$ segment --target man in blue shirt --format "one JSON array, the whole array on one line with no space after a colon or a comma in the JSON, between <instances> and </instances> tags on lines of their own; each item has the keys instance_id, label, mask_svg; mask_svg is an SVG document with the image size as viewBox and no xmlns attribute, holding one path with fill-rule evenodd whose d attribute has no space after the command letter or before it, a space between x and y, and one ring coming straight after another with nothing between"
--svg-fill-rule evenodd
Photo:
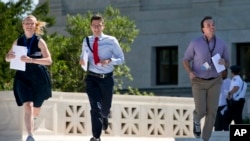
<instances>
[{"instance_id":1,"label":"man in blue shirt","mask_svg":"<svg viewBox=\"0 0 250 141\"><path fill-rule=\"evenodd\" d=\"M188 74L192 84L192 91L194 99L195 107L193 114L193 131L195 138L200 138L201 134L203 141L208 141L210 137L212 132L217 110L220 91L220 88L222 83L222 79L220 75L216 70L215 66L212 61L211 57L215 56L218 53L221 57L217 63L223 65L227 68L229 65L229 52L227 47L223 40L216 36L215 35L215 23L211 16L205 16L201 21L201 30L203 34L197 38L191 41L184 55L183 62L184 67ZM204 126L202 132L201 131L200 120L205 116L205 121Z\"/></svg>"},{"instance_id":2,"label":"man in blue shirt","mask_svg":"<svg viewBox=\"0 0 250 141\"><path fill-rule=\"evenodd\" d=\"M110 111L112 101L114 82L113 75L114 65L120 65L124 63L124 54L119 44L117 39L115 37L108 35L103 34L104 26L104 20L102 16L98 15L94 15L91 19L91 25L90 25L93 35L88 37L83 40L82 51L80 62L82 66L88 65L88 72L85 80L86 82L86 92L87 92L91 108L90 115L91 113L91 118L92 132L93 136L89 141L101 141L100 137L101 135L102 129L105 130L108 128L108 118ZM83 52L88 52L88 62L82 58L87 54Z\"/></svg>"}]
</instances>

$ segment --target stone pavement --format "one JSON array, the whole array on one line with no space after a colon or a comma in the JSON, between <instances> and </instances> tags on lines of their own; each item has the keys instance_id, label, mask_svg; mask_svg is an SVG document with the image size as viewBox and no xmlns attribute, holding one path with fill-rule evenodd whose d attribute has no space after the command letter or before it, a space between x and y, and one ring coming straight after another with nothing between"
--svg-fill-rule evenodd
<instances>
[{"instance_id":1,"label":"stone pavement","mask_svg":"<svg viewBox=\"0 0 250 141\"><path fill-rule=\"evenodd\" d=\"M102 136L101 139L101 141L203 141L200 139L196 139L192 137L185 138L181 138L167 137L166 138L160 137L132 137L114 136ZM36 135L36 141L89 141L91 137L89 136L70 136L72 135L66 136L59 136L47 135L49 136L43 135ZM211 135L210 141L229 141L229 132L217 131L219 132L213 132L212 137ZM27 137L24 136L22 141L25 141L25 138Z\"/></svg>"},{"instance_id":2,"label":"stone pavement","mask_svg":"<svg viewBox=\"0 0 250 141\"><path fill-rule=\"evenodd\" d=\"M101 141L203 141L200 139L196 139L192 137L180 138L168 137L162 138L164 137L134 137L116 136L102 136ZM50 135L52 134L47 135L43 134L44 135L37 134L39 135L35 135L35 137L36 141L89 141L91 137L89 136L81 136L63 135ZM217 131L218 132L213 132L212 136L210 139L210 141L229 141L229 132ZM16 139L6 138L0 137L0 141L25 141L26 137L27 136L23 135L22 139Z\"/></svg>"},{"instance_id":3,"label":"stone pavement","mask_svg":"<svg viewBox=\"0 0 250 141\"><path fill-rule=\"evenodd\" d=\"M172 137L161 138L157 137L111 137L103 136L105 137L101 137L101 141L202 141L201 139L189 138L176 138L176 139ZM89 141L91 137L89 136L54 136L48 135L50 136L43 136L39 135L35 138L36 140L34 141ZM24 136L22 141L25 141L26 137L25 138ZM224 140L215 140L218 141L226 141Z\"/></svg>"},{"instance_id":4,"label":"stone pavement","mask_svg":"<svg viewBox=\"0 0 250 141\"><path fill-rule=\"evenodd\" d=\"M39 135L37 136L36 137L36 141L89 141L91 137L89 136L54 136L54 137L50 135L51 136L43 136ZM101 141L175 141L175 139L173 138L159 138L155 137L157 138L147 137L149 138L141 137L109 137L103 136L105 137L101 137ZM25 141L25 138L27 137L23 137L23 141Z\"/></svg>"}]
</instances>

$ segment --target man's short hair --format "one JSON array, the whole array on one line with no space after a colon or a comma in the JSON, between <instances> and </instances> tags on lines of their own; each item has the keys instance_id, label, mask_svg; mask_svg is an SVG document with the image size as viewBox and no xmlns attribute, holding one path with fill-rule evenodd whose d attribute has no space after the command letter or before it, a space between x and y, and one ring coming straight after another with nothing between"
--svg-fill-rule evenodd
<instances>
[{"instance_id":1,"label":"man's short hair","mask_svg":"<svg viewBox=\"0 0 250 141\"><path fill-rule=\"evenodd\" d=\"M234 65L230 67L231 72L235 74L239 74L241 70L241 67L237 65Z\"/></svg>"},{"instance_id":2,"label":"man's short hair","mask_svg":"<svg viewBox=\"0 0 250 141\"><path fill-rule=\"evenodd\" d=\"M91 19L91 24L93 20L101 20L103 23L104 21L103 17L99 14L96 14L92 16Z\"/></svg>"},{"instance_id":3,"label":"man's short hair","mask_svg":"<svg viewBox=\"0 0 250 141\"><path fill-rule=\"evenodd\" d=\"M201 28L205 27L204 26L204 21L209 19L213 19L212 16L205 16L201 21Z\"/></svg>"}]
</instances>

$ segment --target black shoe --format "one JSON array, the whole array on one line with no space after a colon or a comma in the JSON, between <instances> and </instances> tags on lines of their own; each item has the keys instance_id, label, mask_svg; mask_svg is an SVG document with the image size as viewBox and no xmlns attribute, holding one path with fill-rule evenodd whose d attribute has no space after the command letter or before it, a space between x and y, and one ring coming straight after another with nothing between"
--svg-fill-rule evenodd
<instances>
[{"instance_id":1,"label":"black shoe","mask_svg":"<svg viewBox=\"0 0 250 141\"><path fill-rule=\"evenodd\" d=\"M196 138L200 138L201 132L201 127L199 122L197 122L193 121L193 133L195 137Z\"/></svg>"},{"instance_id":2,"label":"black shoe","mask_svg":"<svg viewBox=\"0 0 250 141\"><path fill-rule=\"evenodd\" d=\"M107 130L108 126L108 118L103 118L103 122L102 127L103 130Z\"/></svg>"},{"instance_id":3,"label":"black shoe","mask_svg":"<svg viewBox=\"0 0 250 141\"><path fill-rule=\"evenodd\" d=\"M93 137L89 140L92 141L101 141L101 139L99 139L101 138L97 139L94 137Z\"/></svg>"}]
</instances>

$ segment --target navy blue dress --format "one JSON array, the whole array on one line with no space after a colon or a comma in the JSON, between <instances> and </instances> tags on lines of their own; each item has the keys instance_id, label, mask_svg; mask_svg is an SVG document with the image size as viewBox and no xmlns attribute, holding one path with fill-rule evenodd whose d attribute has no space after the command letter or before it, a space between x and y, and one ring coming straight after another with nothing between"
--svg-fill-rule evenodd
<instances>
[{"instance_id":1,"label":"navy blue dress","mask_svg":"<svg viewBox=\"0 0 250 141\"><path fill-rule=\"evenodd\" d=\"M46 100L52 96L51 80L50 77L49 73L46 66L37 64L30 63L26 63L26 69L25 71L21 71L17 70L14 79L14 95L18 106L22 106L24 102L33 101L34 108L35 107L41 107L42 103ZM40 37L35 35L31 38L27 40L25 36L21 36L17 41L17 45L24 46L28 47L28 53L27 55L32 58L42 58L41 50L38 47L38 43L40 39Z\"/></svg>"}]
</instances>

